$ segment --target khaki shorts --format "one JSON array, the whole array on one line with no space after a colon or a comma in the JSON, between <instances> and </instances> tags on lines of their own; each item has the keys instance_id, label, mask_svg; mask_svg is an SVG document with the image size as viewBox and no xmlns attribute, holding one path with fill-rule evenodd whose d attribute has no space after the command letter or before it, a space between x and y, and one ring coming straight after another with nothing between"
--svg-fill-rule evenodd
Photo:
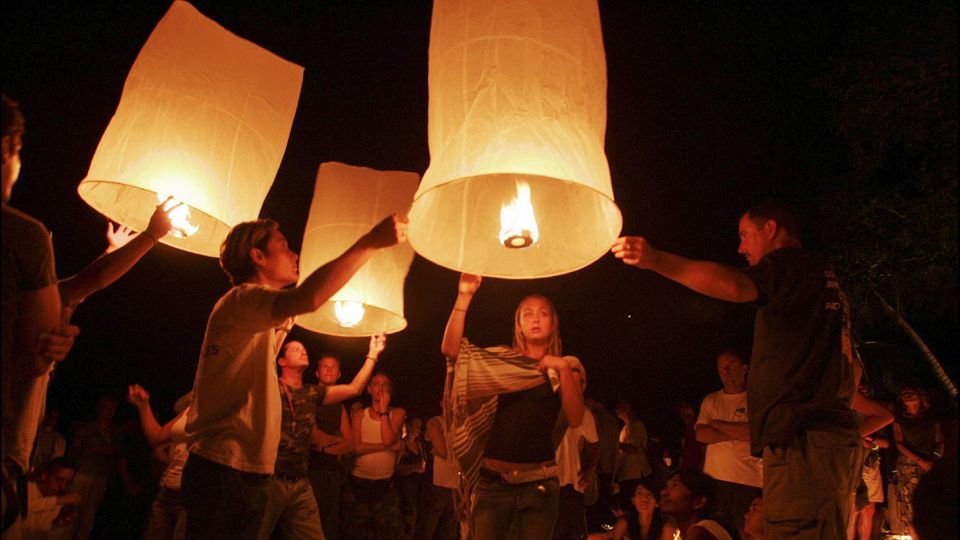
<instances>
[{"instance_id":1,"label":"khaki shorts","mask_svg":"<svg viewBox=\"0 0 960 540\"><path fill-rule=\"evenodd\" d=\"M798 539L845 538L849 519L853 507L856 488L860 481L863 461L859 435L854 430L810 430L783 445L772 445L765 447L763 452L764 504L765 534L769 539Z\"/></svg>"}]
</instances>

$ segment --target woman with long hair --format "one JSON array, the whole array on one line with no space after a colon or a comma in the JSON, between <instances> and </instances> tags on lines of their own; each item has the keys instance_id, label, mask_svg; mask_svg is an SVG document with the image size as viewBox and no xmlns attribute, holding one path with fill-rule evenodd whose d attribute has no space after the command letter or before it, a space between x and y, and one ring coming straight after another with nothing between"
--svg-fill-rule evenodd
<instances>
[{"instance_id":1,"label":"woman with long hair","mask_svg":"<svg viewBox=\"0 0 960 540\"><path fill-rule=\"evenodd\" d=\"M930 403L927 393L922 389L904 385L899 392L896 420L893 424L894 439L898 452L896 467L897 503L900 531L908 532L913 520L913 493L917 486L922 475L930 471L934 467L934 462L942 456L944 441L939 422L929 413Z\"/></svg>"},{"instance_id":2,"label":"woman with long hair","mask_svg":"<svg viewBox=\"0 0 960 540\"><path fill-rule=\"evenodd\" d=\"M566 426L580 426L584 409L581 382L582 365L575 357L563 356L556 310L548 299L539 295L528 296L521 301L514 314L513 345L481 349L463 338L467 310L481 283L480 276L461 274L457 297L445 330L441 350L449 362L444 404L445 429L453 433L447 439L464 479L459 501L462 516L471 516L473 537L478 540L507 538L512 529L523 539L550 539L558 513L559 493L555 449Z\"/></svg>"},{"instance_id":3,"label":"woman with long hair","mask_svg":"<svg viewBox=\"0 0 960 540\"><path fill-rule=\"evenodd\" d=\"M620 512L613 530L598 533L594 533L589 536L589 540L672 540L677 530L673 521L663 515L659 506L658 499L662 483L657 480L655 476L648 476L640 481L636 486L631 498L631 502L636 512Z\"/></svg>"}]
</instances>

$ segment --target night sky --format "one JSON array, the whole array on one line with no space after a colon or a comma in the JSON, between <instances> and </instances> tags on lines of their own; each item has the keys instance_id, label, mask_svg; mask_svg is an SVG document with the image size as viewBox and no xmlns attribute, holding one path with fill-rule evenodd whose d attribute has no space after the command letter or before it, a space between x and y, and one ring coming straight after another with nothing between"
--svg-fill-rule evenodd
<instances>
[{"instance_id":1,"label":"night sky","mask_svg":"<svg viewBox=\"0 0 960 540\"><path fill-rule=\"evenodd\" d=\"M624 216L624 233L645 235L658 247L692 257L744 265L737 249L736 222L748 204L769 196L787 197L816 221L817 197L831 177L844 171L845 158L823 89L814 84L853 30L875 23L868 10L844 6L692 4L647 5L623 0L600 2L609 81L606 145L616 201ZM277 219L292 244L299 247L319 162L335 161L381 169L423 172L427 167L427 61L430 2L323 1L309 8L293 2L197 2L193 5L219 25L305 68L304 84L286 153L260 216ZM10 204L39 218L52 230L59 276L74 274L105 249L105 220L77 196L76 188L117 105L128 69L169 3L144 1L85 7L81 1L57 6L20 2L5 8L3 90L21 103L27 122L22 171ZM589 374L588 393L609 400L624 394L637 402L649 424L665 425L677 399L698 400L719 386L712 359L731 345L749 350L754 311L702 297L651 273L628 268L608 255L585 269L557 278L522 281L486 279L469 314L466 335L481 346L505 343L511 338L513 309L522 296L536 291L553 299L559 311L565 352L581 357ZM99 392L120 395L128 383L139 382L153 394L162 418L170 417L173 400L191 388L206 318L229 284L215 260L159 245L124 278L81 304L73 320L83 331L70 357L56 371L49 400L73 420L87 413ZM431 413L439 400L443 373L439 342L455 293L458 274L416 257L405 287L407 330L390 337L382 366L396 378L397 401L418 415ZM292 336L304 342L315 360L322 351L334 351L343 358L346 379L360 366L367 339L335 339L296 329Z\"/></svg>"}]
</instances>

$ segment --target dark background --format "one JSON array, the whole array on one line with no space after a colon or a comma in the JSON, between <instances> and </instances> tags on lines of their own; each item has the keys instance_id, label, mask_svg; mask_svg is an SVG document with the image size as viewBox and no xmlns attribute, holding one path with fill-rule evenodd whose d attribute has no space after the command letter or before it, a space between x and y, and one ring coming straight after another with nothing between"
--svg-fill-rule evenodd
<instances>
[{"instance_id":1,"label":"dark background","mask_svg":"<svg viewBox=\"0 0 960 540\"><path fill-rule=\"evenodd\" d=\"M672 2L665 6L623 1L600 2L609 81L606 150L626 234L643 234L659 247L688 256L744 265L737 249L736 221L750 203L773 195L794 202L813 226L808 244L824 248L845 231L820 229L822 194L852 166L821 81L831 60L844 55L852 36L872 32L885 37L956 11L936 3L885 8L839 3L819 5ZM196 2L198 10L238 35L307 68L287 151L260 215L277 219L294 247L300 244L318 164L333 160L380 169L424 171L428 165L426 81L430 2L323 1L307 7L297 2ZM22 172L11 203L44 221L53 233L59 276L74 274L104 250L105 220L75 194L119 99L127 71L169 2L20 3L4 7L3 91L20 101L27 121ZM465 333L481 346L509 342L513 310L520 297L536 291L550 297L559 309L565 352L581 357L589 372L589 393L608 401L623 395L635 401L654 432L674 429L674 404L681 399L698 400L718 387L714 356L729 345L749 350L753 315L751 308L707 299L651 273L628 268L608 255L583 270L560 277L528 281L486 280L472 307ZM191 388L207 315L229 285L216 260L158 245L121 281L85 301L73 318L83 331L71 355L56 371L49 398L68 424L92 412L93 399L102 392L121 396L127 384L139 382L152 393L161 419L171 417L173 401ZM390 337L382 366L396 378L397 401L415 414L430 414L438 406L443 372L439 341L455 295L457 274L416 257L405 286L407 330ZM345 378L353 375L365 354L367 340L331 338L296 329L292 336L304 342L315 360L322 351L336 351L343 360ZM956 313L919 328L956 380ZM882 341L903 342L897 333L878 329L867 336Z\"/></svg>"}]
</instances>

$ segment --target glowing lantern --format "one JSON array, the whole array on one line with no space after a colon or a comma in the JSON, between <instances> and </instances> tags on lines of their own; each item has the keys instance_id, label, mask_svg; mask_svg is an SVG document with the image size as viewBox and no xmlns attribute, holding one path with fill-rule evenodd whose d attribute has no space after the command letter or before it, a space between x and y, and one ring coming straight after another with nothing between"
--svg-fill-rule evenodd
<instances>
[{"instance_id":1,"label":"glowing lantern","mask_svg":"<svg viewBox=\"0 0 960 540\"><path fill-rule=\"evenodd\" d=\"M394 212L404 213L411 203L419 181L419 175L413 172L381 171L326 161L318 170L314 193L301 248L300 271L301 281L318 268L340 255L382 219ZM408 242L378 251L328 302L315 312L298 317L297 324L309 330L338 336L368 336L379 332L392 333L405 329L403 289L405 279L415 253Z\"/></svg>"},{"instance_id":2,"label":"glowing lantern","mask_svg":"<svg viewBox=\"0 0 960 540\"><path fill-rule=\"evenodd\" d=\"M622 218L614 201L608 164L603 150L606 118L606 68L597 2L578 0L434 0L429 53L429 143L431 159L410 212L409 240L419 254L441 265L461 271L505 278L530 278L562 274L584 267L605 254L621 230ZM500 210L518 196L518 185L524 185L537 226L501 234Z\"/></svg>"},{"instance_id":3,"label":"glowing lantern","mask_svg":"<svg viewBox=\"0 0 960 540\"><path fill-rule=\"evenodd\" d=\"M288 139L303 78L303 68L282 59L248 41L241 39L207 18L186 2L175 1L142 48L127 78L118 107L100 142L87 175L78 188L79 195L90 205L113 220L136 230L145 230L154 207L170 195L183 204L174 211L174 230L162 242L195 253L218 257L220 244L230 228L239 222L256 219L278 169Z\"/></svg>"}]
</instances>

